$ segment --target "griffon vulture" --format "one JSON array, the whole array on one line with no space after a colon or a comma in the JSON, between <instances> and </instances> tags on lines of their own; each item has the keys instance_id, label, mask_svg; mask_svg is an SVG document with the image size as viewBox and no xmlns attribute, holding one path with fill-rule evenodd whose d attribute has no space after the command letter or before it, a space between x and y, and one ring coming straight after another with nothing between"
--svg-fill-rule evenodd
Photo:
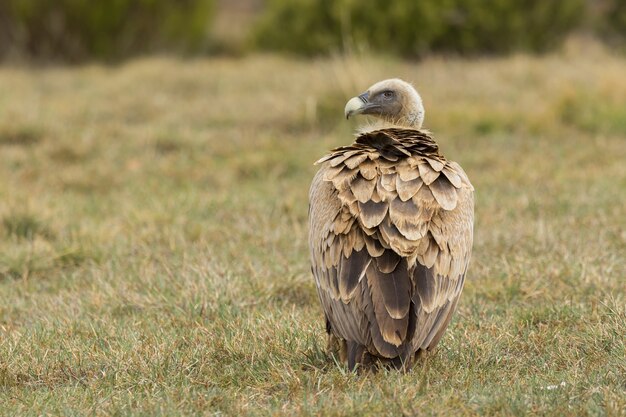
<instances>
[{"instance_id":1,"label":"griffon vulture","mask_svg":"<svg viewBox=\"0 0 626 417\"><path fill-rule=\"evenodd\" d=\"M338 346L341 360L347 362L349 368L381 362L403 369L409 369L421 352L433 349L442 337L457 306L470 259L473 237L473 187L460 165L444 158L430 133L422 129L424 110L421 98L411 84L398 79L390 79L376 83L365 92L349 100L345 107L345 116L370 115L378 119L378 123L359 132L354 143L337 148L317 162L321 167L314 178L309 192L310 248L312 270L325 316L329 343Z\"/></svg>"}]
</instances>

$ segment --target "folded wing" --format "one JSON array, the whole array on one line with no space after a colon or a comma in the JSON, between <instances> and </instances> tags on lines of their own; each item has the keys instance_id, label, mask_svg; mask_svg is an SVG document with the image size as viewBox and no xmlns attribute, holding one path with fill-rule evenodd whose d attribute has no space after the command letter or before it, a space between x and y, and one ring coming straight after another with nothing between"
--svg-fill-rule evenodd
<instances>
[{"instance_id":1,"label":"folded wing","mask_svg":"<svg viewBox=\"0 0 626 417\"><path fill-rule=\"evenodd\" d=\"M327 319L334 334L339 337L366 347L370 353L387 358L434 347L447 327L461 292L471 252L473 216L473 188L459 164L445 160L438 152L437 146L427 133L410 129L386 129L361 135L353 145L336 149L320 161L323 165L313 181L310 194L310 243L312 264L318 290Z\"/></svg>"}]
</instances>

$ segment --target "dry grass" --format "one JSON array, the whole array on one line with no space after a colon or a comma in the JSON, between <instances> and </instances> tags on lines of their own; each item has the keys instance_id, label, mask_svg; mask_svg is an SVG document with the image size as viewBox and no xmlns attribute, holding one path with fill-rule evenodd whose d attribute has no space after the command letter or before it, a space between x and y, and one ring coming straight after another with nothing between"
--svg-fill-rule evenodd
<instances>
[{"instance_id":1,"label":"dry grass","mask_svg":"<svg viewBox=\"0 0 626 417\"><path fill-rule=\"evenodd\" d=\"M271 57L180 62L164 59L139 60L118 68L90 67L38 70L0 68L0 364L0 415L108 414L167 415L211 414L290 415L624 415L626 411L626 61L598 50L533 58L523 56L482 61L430 60L420 65L373 58L303 62ZM476 187L476 239L469 280L456 317L437 351L408 375L386 372L366 377L349 374L326 355L322 317L309 268L306 242L307 188L315 169L311 164L329 148L349 142L352 127L341 119L344 100L375 80L396 75L415 81L427 104L427 126L435 132L446 155L462 163Z\"/></svg>"}]
</instances>

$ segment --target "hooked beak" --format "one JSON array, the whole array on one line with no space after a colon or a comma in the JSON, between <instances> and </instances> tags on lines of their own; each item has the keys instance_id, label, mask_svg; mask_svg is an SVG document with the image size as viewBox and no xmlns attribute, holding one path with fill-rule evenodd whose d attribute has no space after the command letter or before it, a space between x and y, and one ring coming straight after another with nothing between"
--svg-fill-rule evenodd
<instances>
[{"instance_id":1,"label":"hooked beak","mask_svg":"<svg viewBox=\"0 0 626 417\"><path fill-rule=\"evenodd\" d=\"M369 92L365 92L357 96L352 98L347 102L344 111L347 120L353 115L362 114L373 108L378 106L373 104L369 102Z\"/></svg>"}]
</instances>

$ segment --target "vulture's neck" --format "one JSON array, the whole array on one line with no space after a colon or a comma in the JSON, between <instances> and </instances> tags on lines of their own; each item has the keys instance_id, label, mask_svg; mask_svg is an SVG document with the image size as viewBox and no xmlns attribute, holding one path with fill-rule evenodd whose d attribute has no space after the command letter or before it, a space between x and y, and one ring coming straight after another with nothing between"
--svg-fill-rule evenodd
<instances>
[{"instance_id":1,"label":"vulture's neck","mask_svg":"<svg viewBox=\"0 0 626 417\"><path fill-rule=\"evenodd\" d=\"M393 128L402 129L421 130L422 125L421 120L417 124L414 120L412 123L404 119L393 121L389 120L378 119L367 122L368 123L361 126L356 130L360 134L371 132L377 130Z\"/></svg>"},{"instance_id":2,"label":"vulture's neck","mask_svg":"<svg viewBox=\"0 0 626 417\"><path fill-rule=\"evenodd\" d=\"M358 132L361 133L365 133L377 130L389 128L420 130L422 126L425 112L423 107L421 104L408 106L403 113L394 118L390 118L386 117L369 120L367 124L359 127Z\"/></svg>"}]
</instances>

